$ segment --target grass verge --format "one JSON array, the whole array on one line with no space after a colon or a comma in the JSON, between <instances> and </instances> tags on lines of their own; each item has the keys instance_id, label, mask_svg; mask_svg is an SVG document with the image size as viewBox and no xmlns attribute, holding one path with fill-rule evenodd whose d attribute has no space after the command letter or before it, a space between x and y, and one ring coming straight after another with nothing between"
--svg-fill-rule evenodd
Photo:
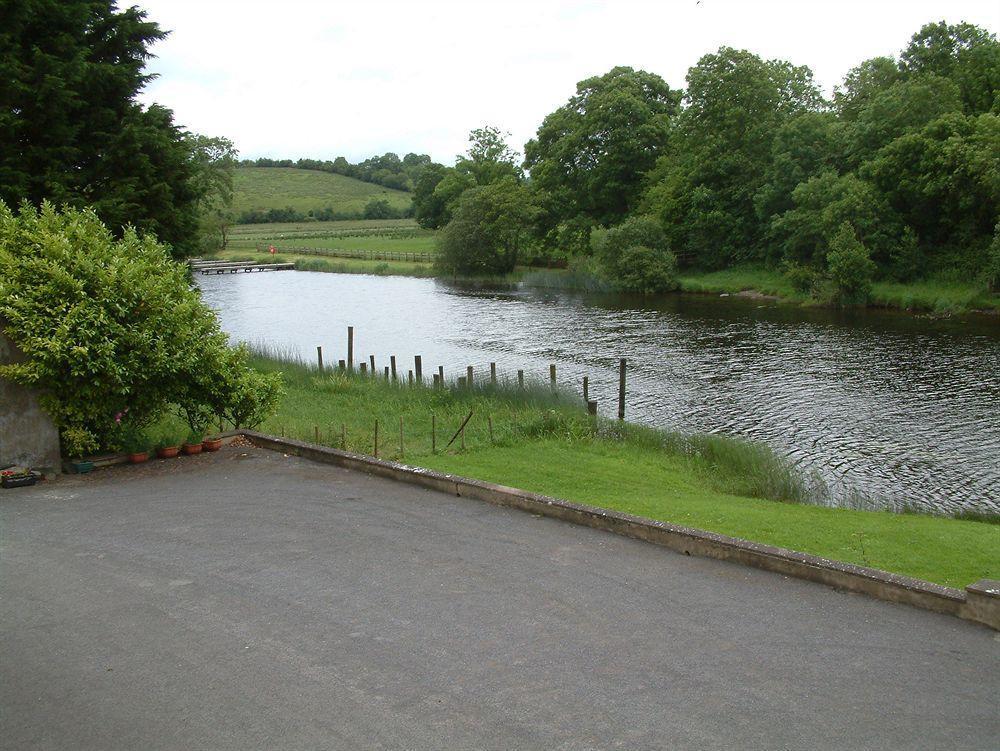
<instances>
[{"instance_id":1,"label":"grass verge","mask_svg":"<svg viewBox=\"0 0 1000 751\"><path fill-rule=\"evenodd\" d=\"M375 421L379 421L379 456L581 502L872 567L958 587L983 578L1000 578L1000 525L925 515L838 509L788 502L802 500L808 489L783 460L759 444L715 436L684 436L603 421L595 428L578 397L534 383L521 391L512 383L482 384L472 389L409 387L376 378L353 377L336 373L321 374L304 365L261 356L254 364L264 370L280 370L285 374L286 392L275 415L261 426L262 431L373 454ZM445 446L469 412L473 412L462 439ZM431 417L436 425L436 450L432 450Z\"/></svg>"}]
</instances>

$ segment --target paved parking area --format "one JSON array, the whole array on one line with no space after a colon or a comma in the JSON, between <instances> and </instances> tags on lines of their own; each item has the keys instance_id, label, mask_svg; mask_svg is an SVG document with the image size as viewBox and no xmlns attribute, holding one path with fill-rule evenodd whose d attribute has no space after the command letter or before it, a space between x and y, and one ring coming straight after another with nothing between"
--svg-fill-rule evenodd
<instances>
[{"instance_id":1,"label":"paved parking area","mask_svg":"<svg viewBox=\"0 0 1000 751\"><path fill-rule=\"evenodd\" d=\"M734 749L996 749L1000 743L1000 638L986 627L718 561L688 557L630 539L256 449L227 448L215 455L118 468L0 495L0 747L12 749Z\"/></svg>"}]
</instances>

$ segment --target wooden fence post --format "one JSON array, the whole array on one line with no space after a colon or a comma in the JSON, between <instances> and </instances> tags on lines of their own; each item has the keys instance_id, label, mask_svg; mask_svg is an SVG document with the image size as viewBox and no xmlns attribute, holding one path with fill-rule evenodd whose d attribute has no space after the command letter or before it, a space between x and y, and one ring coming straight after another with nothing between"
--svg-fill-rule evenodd
<instances>
[{"instance_id":1,"label":"wooden fence post","mask_svg":"<svg viewBox=\"0 0 1000 751\"><path fill-rule=\"evenodd\" d=\"M467 382L466 384L470 389L473 385L473 365L469 365L467 368Z\"/></svg>"},{"instance_id":2,"label":"wooden fence post","mask_svg":"<svg viewBox=\"0 0 1000 751\"><path fill-rule=\"evenodd\" d=\"M495 387L497 383L496 364L495 362L490 362L490 370L491 384Z\"/></svg>"},{"instance_id":3,"label":"wooden fence post","mask_svg":"<svg viewBox=\"0 0 1000 751\"><path fill-rule=\"evenodd\" d=\"M363 376L367 375L367 363L362 361L359 366L359 370L361 375Z\"/></svg>"},{"instance_id":4,"label":"wooden fence post","mask_svg":"<svg viewBox=\"0 0 1000 751\"><path fill-rule=\"evenodd\" d=\"M625 416L625 404L626 382L626 358L620 358L619 375L619 387L618 420L624 420Z\"/></svg>"},{"instance_id":5,"label":"wooden fence post","mask_svg":"<svg viewBox=\"0 0 1000 751\"><path fill-rule=\"evenodd\" d=\"M524 389L524 372L522 368L517 371L518 379L518 384L519 388Z\"/></svg>"},{"instance_id":6,"label":"wooden fence post","mask_svg":"<svg viewBox=\"0 0 1000 751\"><path fill-rule=\"evenodd\" d=\"M373 353L370 357L370 362L371 374L375 377L376 371L375 357Z\"/></svg>"},{"instance_id":7,"label":"wooden fence post","mask_svg":"<svg viewBox=\"0 0 1000 751\"><path fill-rule=\"evenodd\" d=\"M389 366L385 366L384 368L384 372L385 380L388 381L390 377L390 370Z\"/></svg>"},{"instance_id":8,"label":"wooden fence post","mask_svg":"<svg viewBox=\"0 0 1000 751\"><path fill-rule=\"evenodd\" d=\"M550 364L549 368L550 382L551 387L555 390L556 384L556 364Z\"/></svg>"},{"instance_id":9,"label":"wooden fence post","mask_svg":"<svg viewBox=\"0 0 1000 751\"><path fill-rule=\"evenodd\" d=\"M347 360L347 367L349 371L353 371L354 359L354 326L348 326L348 337Z\"/></svg>"},{"instance_id":10,"label":"wooden fence post","mask_svg":"<svg viewBox=\"0 0 1000 751\"><path fill-rule=\"evenodd\" d=\"M587 405L588 413L593 416L597 416L597 406L598 404L596 400L588 400Z\"/></svg>"},{"instance_id":11,"label":"wooden fence post","mask_svg":"<svg viewBox=\"0 0 1000 751\"><path fill-rule=\"evenodd\" d=\"M439 366L438 373L440 384L439 384L442 388L445 386L444 371L443 366Z\"/></svg>"},{"instance_id":12,"label":"wooden fence post","mask_svg":"<svg viewBox=\"0 0 1000 751\"><path fill-rule=\"evenodd\" d=\"M583 378L583 397L584 401L589 403L589 379L586 375Z\"/></svg>"},{"instance_id":13,"label":"wooden fence post","mask_svg":"<svg viewBox=\"0 0 1000 751\"><path fill-rule=\"evenodd\" d=\"M415 374L417 383L422 383L422 359L420 355L415 355L414 358L415 369Z\"/></svg>"},{"instance_id":14,"label":"wooden fence post","mask_svg":"<svg viewBox=\"0 0 1000 751\"><path fill-rule=\"evenodd\" d=\"M321 346L317 346L318 369L321 374L323 373L324 369L323 359L322 348Z\"/></svg>"},{"instance_id":15,"label":"wooden fence post","mask_svg":"<svg viewBox=\"0 0 1000 751\"><path fill-rule=\"evenodd\" d=\"M340 371L344 371L346 366L345 365L345 360L342 359L338 361L338 366Z\"/></svg>"},{"instance_id":16,"label":"wooden fence post","mask_svg":"<svg viewBox=\"0 0 1000 751\"><path fill-rule=\"evenodd\" d=\"M413 370L408 370L408 385L413 386L414 382L414 374Z\"/></svg>"},{"instance_id":17,"label":"wooden fence post","mask_svg":"<svg viewBox=\"0 0 1000 751\"><path fill-rule=\"evenodd\" d=\"M391 372L392 380L395 381L397 380L396 359L395 355L391 355L390 358L391 368Z\"/></svg>"}]
</instances>

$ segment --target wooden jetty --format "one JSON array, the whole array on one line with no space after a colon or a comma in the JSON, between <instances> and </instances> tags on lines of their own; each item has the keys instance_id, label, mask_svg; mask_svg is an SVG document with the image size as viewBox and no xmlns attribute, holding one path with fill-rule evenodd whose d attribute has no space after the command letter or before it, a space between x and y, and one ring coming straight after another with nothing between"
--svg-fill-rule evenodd
<instances>
[{"instance_id":1,"label":"wooden jetty","mask_svg":"<svg viewBox=\"0 0 1000 751\"><path fill-rule=\"evenodd\" d=\"M280 263L258 263L250 261L215 261L195 258L189 260L189 265L192 271L204 274L223 274L227 273L276 271L287 270L294 270L295 266L294 262Z\"/></svg>"}]
</instances>

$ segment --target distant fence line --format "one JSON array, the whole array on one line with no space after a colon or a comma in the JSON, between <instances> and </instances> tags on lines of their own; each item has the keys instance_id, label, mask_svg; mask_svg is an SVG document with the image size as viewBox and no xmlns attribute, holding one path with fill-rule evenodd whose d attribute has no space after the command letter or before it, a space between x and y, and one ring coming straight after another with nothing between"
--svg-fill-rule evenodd
<instances>
[{"instance_id":1,"label":"distant fence line","mask_svg":"<svg viewBox=\"0 0 1000 751\"><path fill-rule=\"evenodd\" d=\"M433 263L436 258L436 253L413 251L394 251L334 249L300 247L294 246L279 246L266 242L262 243L258 242L254 245L258 252L267 253L270 247L274 245L276 253L287 253L325 257L353 258L371 260L389 260ZM527 259L522 265L534 268L564 269L569 265L565 258L544 258L542 259Z\"/></svg>"},{"instance_id":2,"label":"distant fence line","mask_svg":"<svg viewBox=\"0 0 1000 751\"><path fill-rule=\"evenodd\" d=\"M416 227L370 227L368 228L308 229L288 229L284 230L264 229L257 231L238 230L234 228L230 230L230 239L265 239L273 237L277 239L290 238L371 236L400 237L415 237L427 232ZM262 225L237 225L241 227L256 227Z\"/></svg>"},{"instance_id":3,"label":"distant fence line","mask_svg":"<svg viewBox=\"0 0 1000 751\"><path fill-rule=\"evenodd\" d=\"M421 262L433 262L435 254L426 252L408 251L394 251L334 249L314 248L287 246L274 246L276 253L292 253L300 255L306 255L374 260L391 260ZM264 243L257 243L255 247L260 252L267 253L272 244Z\"/></svg>"}]
</instances>

